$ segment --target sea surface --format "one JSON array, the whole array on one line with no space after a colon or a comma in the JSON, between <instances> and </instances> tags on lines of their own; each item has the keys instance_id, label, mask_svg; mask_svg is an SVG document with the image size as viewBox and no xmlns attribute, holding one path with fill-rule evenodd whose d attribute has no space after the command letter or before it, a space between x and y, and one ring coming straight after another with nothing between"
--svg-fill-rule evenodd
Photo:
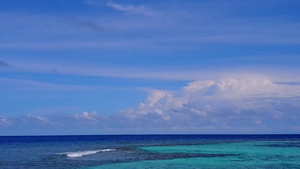
<instances>
[{"instance_id":1,"label":"sea surface","mask_svg":"<svg viewBox=\"0 0 300 169\"><path fill-rule=\"evenodd\" d=\"M165 169L300 169L300 135L93 135L91 136L4 136L0 137L0 168L3 169L116 169L150 169L154 168Z\"/></svg>"}]
</instances>

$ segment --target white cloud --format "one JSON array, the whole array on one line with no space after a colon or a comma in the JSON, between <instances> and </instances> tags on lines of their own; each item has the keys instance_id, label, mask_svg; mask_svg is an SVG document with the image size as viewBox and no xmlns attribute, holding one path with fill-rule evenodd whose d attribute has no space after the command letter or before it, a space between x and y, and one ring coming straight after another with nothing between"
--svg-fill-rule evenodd
<instances>
[{"instance_id":1,"label":"white cloud","mask_svg":"<svg viewBox=\"0 0 300 169\"><path fill-rule=\"evenodd\" d=\"M156 90L152 89L154 90L149 90L149 96L148 96L145 104L143 103L140 104L140 108L151 107L155 106L153 105L155 104L160 100L165 97L169 96L171 95L167 93L169 92L158 90Z\"/></svg>"},{"instance_id":2,"label":"white cloud","mask_svg":"<svg viewBox=\"0 0 300 169\"><path fill-rule=\"evenodd\" d=\"M122 111L117 114L125 120L127 119L132 123L142 127L149 128L156 126L171 130L179 131L179 127L184 131L190 130L204 132L259 132L278 132L281 130L288 130L289 126L300 120L300 85L289 85L277 84L266 78L255 77L248 78L230 78L218 80L205 80L192 82L178 91L149 90L150 93L145 102L141 103L139 107Z\"/></svg>"},{"instance_id":3,"label":"white cloud","mask_svg":"<svg viewBox=\"0 0 300 169\"><path fill-rule=\"evenodd\" d=\"M124 5L111 2L108 2L106 5L109 7L113 8L113 9L125 12L131 14L135 14L148 16L152 16L157 15L157 12L154 11L149 9L145 6L144 5L138 6L128 5Z\"/></svg>"},{"instance_id":4,"label":"white cloud","mask_svg":"<svg viewBox=\"0 0 300 169\"><path fill-rule=\"evenodd\" d=\"M189 83L186 87L183 88L183 92L187 95L202 95L203 97L207 97L211 96L219 98L234 98L255 97L253 96L260 97L288 97L299 96L300 92L296 90L300 88L298 85L293 86L289 85L278 84L268 79L262 78L229 78L225 79L211 81L197 81Z\"/></svg>"},{"instance_id":5,"label":"white cloud","mask_svg":"<svg viewBox=\"0 0 300 169\"><path fill-rule=\"evenodd\" d=\"M80 131L93 129L93 131L100 133L114 133L119 134L123 132L128 133L289 133L294 133L298 131L297 127L300 119L300 85L296 85L278 84L267 78L250 76L252 77L243 76L245 78L228 78L216 80L202 80L189 83L184 87L176 91L148 89L149 96L138 106L134 108L123 110L115 114L107 115L97 114L97 111L79 113L69 116L48 116L48 118L36 115L27 115L23 120L16 118L13 124L17 124L21 121L20 125L45 126L59 127L64 126L71 130L80 130ZM0 126L8 126L8 121L5 117L0 117Z\"/></svg>"},{"instance_id":6,"label":"white cloud","mask_svg":"<svg viewBox=\"0 0 300 169\"><path fill-rule=\"evenodd\" d=\"M47 119L44 117L40 117L42 116L28 114L24 120L29 123L33 123L43 125L52 125L52 122L51 122Z\"/></svg>"},{"instance_id":7,"label":"white cloud","mask_svg":"<svg viewBox=\"0 0 300 169\"><path fill-rule=\"evenodd\" d=\"M1 116L0 117L0 126L7 127L13 126L13 123L5 117Z\"/></svg>"},{"instance_id":8,"label":"white cloud","mask_svg":"<svg viewBox=\"0 0 300 169\"><path fill-rule=\"evenodd\" d=\"M75 115L75 119L79 120L82 119L86 120L97 121L97 115L96 111L94 111L90 113L86 112L81 113L83 114L76 113Z\"/></svg>"}]
</instances>

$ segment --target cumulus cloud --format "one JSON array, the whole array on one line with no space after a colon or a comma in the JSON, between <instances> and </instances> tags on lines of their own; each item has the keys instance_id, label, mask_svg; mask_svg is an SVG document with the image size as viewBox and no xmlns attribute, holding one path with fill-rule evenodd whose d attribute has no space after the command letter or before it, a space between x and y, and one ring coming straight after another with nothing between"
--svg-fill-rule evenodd
<instances>
[{"instance_id":1,"label":"cumulus cloud","mask_svg":"<svg viewBox=\"0 0 300 169\"><path fill-rule=\"evenodd\" d=\"M60 122L70 125L84 125L81 127L93 126L94 131L113 133L217 133L276 133L297 132L298 121L300 120L300 85L278 84L266 78L258 77L253 77L249 78L229 78L217 80L204 80L191 82L180 89L174 91L164 90L148 89L148 97L136 107L123 110L111 115L98 115L96 111L79 113Z\"/></svg>"},{"instance_id":2,"label":"cumulus cloud","mask_svg":"<svg viewBox=\"0 0 300 169\"><path fill-rule=\"evenodd\" d=\"M300 85L279 84L267 78L260 77L230 78L215 80L203 80L191 82L180 89L171 91L165 90L147 89L148 95L144 102L140 103L137 107L122 110L114 114L108 115L97 114L97 111L78 113L71 115L47 116L47 118L35 115L27 115L20 125L43 126L63 126L67 129L77 131L77 130L98 133L114 133L118 134L123 133L296 133L299 131L300 109ZM0 125L3 126L10 124L6 118L0 116ZM19 123L15 119L14 124Z\"/></svg>"},{"instance_id":3,"label":"cumulus cloud","mask_svg":"<svg viewBox=\"0 0 300 169\"><path fill-rule=\"evenodd\" d=\"M296 124L300 117L300 85L294 85L278 84L266 78L227 78L229 79L196 81L191 83L177 91L149 90L149 95L145 102L141 103L138 108L120 111L118 115L134 124L147 128L160 127L168 131L195 132L250 132L254 133L261 132L279 132L278 129L285 130L293 130L291 126Z\"/></svg>"}]
</instances>

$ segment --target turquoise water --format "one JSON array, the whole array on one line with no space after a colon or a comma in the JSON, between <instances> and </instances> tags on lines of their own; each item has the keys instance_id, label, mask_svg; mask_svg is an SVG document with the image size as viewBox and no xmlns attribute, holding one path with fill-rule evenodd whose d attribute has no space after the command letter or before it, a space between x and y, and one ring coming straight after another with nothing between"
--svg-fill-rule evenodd
<instances>
[{"instance_id":1,"label":"turquoise water","mask_svg":"<svg viewBox=\"0 0 300 169\"><path fill-rule=\"evenodd\" d=\"M97 135L92 136L40 136L0 137L0 168L3 169L116 169L203 169L300 169L300 135Z\"/></svg>"},{"instance_id":2,"label":"turquoise water","mask_svg":"<svg viewBox=\"0 0 300 169\"><path fill-rule=\"evenodd\" d=\"M229 169L233 168L238 169L300 169L300 141L244 141L246 142L222 143L218 143L198 145L163 146L158 146L140 147L139 149L149 153L153 153L158 155L173 156L177 155L178 158L166 160L153 160L111 164L88 168L91 169L111 169L115 168L124 169L141 169L160 168L165 169L169 168L178 169L219 169ZM197 154L199 157L194 158Z\"/></svg>"}]
</instances>

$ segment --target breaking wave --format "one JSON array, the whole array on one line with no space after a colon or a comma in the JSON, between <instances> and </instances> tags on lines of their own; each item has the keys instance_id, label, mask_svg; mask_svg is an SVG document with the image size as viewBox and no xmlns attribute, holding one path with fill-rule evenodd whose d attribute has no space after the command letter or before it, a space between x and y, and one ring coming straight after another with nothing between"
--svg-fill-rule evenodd
<instances>
[{"instance_id":1,"label":"breaking wave","mask_svg":"<svg viewBox=\"0 0 300 169\"><path fill-rule=\"evenodd\" d=\"M104 149L100 150L94 150L82 151L72 152L68 152L60 153L60 155L64 155L71 158L76 158L84 156L98 153L103 152L107 152L114 151L117 149Z\"/></svg>"}]
</instances>

